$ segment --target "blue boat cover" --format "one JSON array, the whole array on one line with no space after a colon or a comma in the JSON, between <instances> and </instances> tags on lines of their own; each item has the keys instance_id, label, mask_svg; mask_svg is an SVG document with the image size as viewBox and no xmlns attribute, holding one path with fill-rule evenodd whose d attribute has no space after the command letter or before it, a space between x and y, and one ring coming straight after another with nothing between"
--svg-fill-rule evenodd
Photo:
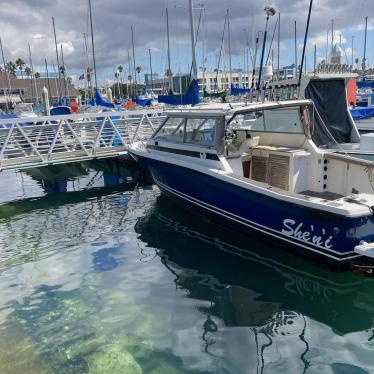
<instances>
[{"instance_id":1,"label":"blue boat cover","mask_svg":"<svg viewBox=\"0 0 374 374\"><path fill-rule=\"evenodd\" d=\"M356 107L349 110L354 120L360 120L370 118L374 116L374 107Z\"/></svg>"},{"instance_id":2,"label":"blue boat cover","mask_svg":"<svg viewBox=\"0 0 374 374\"><path fill-rule=\"evenodd\" d=\"M251 90L248 88L239 88L232 86L231 87L231 94L236 96L240 95L244 95L245 94L250 93Z\"/></svg>"},{"instance_id":3,"label":"blue boat cover","mask_svg":"<svg viewBox=\"0 0 374 374\"><path fill-rule=\"evenodd\" d=\"M374 89L374 81L357 81L357 88L370 88Z\"/></svg>"},{"instance_id":4,"label":"blue boat cover","mask_svg":"<svg viewBox=\"0 0 374 374\"><path fill-rule=\"evenodd\" d=\"M104 100L101 95L99 90L97 89L96 88L95 97L95 102L97 106L101 106L111 108L115 108L115 106L114 104Z\"/></svg>"},{"instance_id":5,"label":"blue boat cover","mask_svg":"<svg viewBox=\"0 0 374 374\"><path fill-rule=\"evenodd\" d=\"M198 81L195 79L193 79L190 84L188 88L184 94L174 95L159 95L158 98L158 102L173 105L195 105L199 103L200 102L199 93Z\"/></svg>"},{"instance_id":6,"label":"blue boat cover","mask_svg":"<svg viewBox=\"0 0 374 374\"><path fill-rule=\"evenodd\" d=\"M52 116L57 115L67 115L71 114L71 110L70 107L66 106L56 106L51 108L50 113Z\"/></svg>"},{"instance_id":7,"label":"blue boat cover","mask_svg":"<svg viewBox=\"0 0 374 374\"><path fill-rule=\"evenodd\" d=\"M152 99L150 98L141 99L141 98L137 96L136 99L136 104L144 107L145 106L150 105L152 101Z\"/></svg>"}]
</instances>

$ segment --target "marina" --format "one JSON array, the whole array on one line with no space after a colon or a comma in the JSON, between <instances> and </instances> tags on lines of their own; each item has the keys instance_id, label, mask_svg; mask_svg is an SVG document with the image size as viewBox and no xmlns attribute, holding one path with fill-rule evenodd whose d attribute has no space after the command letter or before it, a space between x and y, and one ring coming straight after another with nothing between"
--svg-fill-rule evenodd
<instances>
[{"instance_id":1,"label":"marina","mask_svg":"<svg viewBox=\"0 0 374 374\"><path fill-rule=\"evenodd\" d=\"M373 4L366 0L354 3L316 0L256 2L234 1L226 2L183 0L105 2L86 0L71 10L57 2L35 9L24 3L7 4L0 16L0 260L0 374L261 374L286 373L363 374L374 372L374 179L374 105ZM15 19L25 35L14 37ZM31 22L19 22L21 16Z\"/></svg>"}]
</instances>

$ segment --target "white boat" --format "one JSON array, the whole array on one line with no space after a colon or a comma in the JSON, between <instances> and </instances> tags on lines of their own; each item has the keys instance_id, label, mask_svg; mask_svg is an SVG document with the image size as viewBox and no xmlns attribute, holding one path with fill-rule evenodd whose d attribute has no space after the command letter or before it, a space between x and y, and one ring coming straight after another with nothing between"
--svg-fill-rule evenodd
<instances>
[{"instance_id":1,"label":"white boat","mask_svg":"<svg viewBox=\"0 0 374 374\"><path fill-rule=\"evenodd\" d=\"M143 166L147 168L162 191L188 204L197 207L207 214L231 224L238 230L257 231L282 243L289 249L294 249L304 256L313 257L335 266L345 266L355 263L371 262L374 255L374 184L373 175L374 163L338 153L332 149L320 147L313 141L313 134L323 130L319 121L315 121L315 111L311 100L291 100L275 102L254 103L235 107L225 104L170 111L165 121L147 143L140 142L131 145L129 152Z\"/></svg>"}]
</instances>

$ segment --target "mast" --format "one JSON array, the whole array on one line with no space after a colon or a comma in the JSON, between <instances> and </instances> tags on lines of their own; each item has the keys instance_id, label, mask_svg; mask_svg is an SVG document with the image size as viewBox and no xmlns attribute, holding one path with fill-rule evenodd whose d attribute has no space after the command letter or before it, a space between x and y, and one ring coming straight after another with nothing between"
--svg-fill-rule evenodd
<instances>
[{"instance_id":1,"label":"mast","mask_svg":"<svg viewBox=\"0 0 374 374\"><path fill-rule=\"evenodd\" d=\"M295 19L294 24L294 53L295 61L294 59L295 67L295 79L297 76L298 67L297 64L297 23Z\"/></svg>"},{"instance_id":2,"label":"mast","mask_svg":"<svg viewBox=\"0 0 374 374\"><path fill-rule=\"evenodd\" d=\"M192 54L192 70L193 72L192 79L197 79L197 69L196 60L195 41L194 21L193 8L193 0L189 0L189 5L190 25L191 40Z\"/></svg>"},{"instance_id":3,"label":"mast","mask_svg":"<svg viewBox=\"0 0 374 374\"><path fill-rule=\"evenodd\" d=\"M85 46L86 58L86 67L85 76L87 84L87 91L90 91L91 93L91 98L93 98L94 97L93 92L91 79L92 79L90 64L89 59L88 51L87 38L86 33L83 33Z\"/></svg>"},{"instance_id":4,"label":"mast","mask_svg":"<svg viewBox=\"0 0 374 374\"><path fill-rule=\"evenodd\" d=\"M331 19L331 53L332 53L334 45L334 19Z\"/></svg>"},{"instance_id":5,"label":"mast","mask_svg":"<svg viewBox=\"0 0 374 374\"><path fill-rule=\"evenodd\" d=\"M55 47L57 64L58 76L58 91L57 93L58 95L59 100L61 96L60 89L60 77L61 79L60 72L60 67L59 56L58 51L56 34L54 17L52 17L53 31L54 35Z\"/></svg>"},{"instance_id":6,"label":"mast","mask_svg":"<svg viewBox=\"0 0 374 374\"><path fill-rule=\"evenodd\" d=\"M90 21L91 35L92 51L93 55L93 59L95 82L95 88L98 89L97 81L96 64L95 54L94 43L93 24L92 15L92 11L91 0L89 0L89 11Z\"/></svg>"},{"instance_id":7,"label":"mast","mask_svg":"<svg viewBox=\"0 0 374 374\"><path fill-rule=\"evenodd\" d=\"M227 13L228 29L228 39L229 57L229 87L231 90L232 78L232 63L231 46L231 41L230 24L230 18L229 9L227 9Z\"/></svg>"},{"instance_id":8,"label":"mast","mask_svg":"<svg viewBox=\"0 0 374 374\"><path fill-rule=\"evenodd\" d=\"M277 50L278 48L277 55L277 68L278 70L277 79L279 79L280 65L280 15L282 14L278 13L278 41Z\"/></svg>"},{"instance_id":9,"label":"mast","mask_svg":"<svg viewBox=\"0 0 374 374\"><path fill-rule=\"evenodd\" d=\"M366 50L367 32L367 26L368 18L366 15L365 20L365 27L364 44L364 54L362 66L363 73L362 74L363 76L363 80L365 80L366 66Z\"/></svg>"},{"instance_id":10,"label":"mast","mask_svg":"<svg viewBox=\"0 0 374 374\"><path fill-rule=\"evenodd\" d=\"M45 67L46 71L47 83L49 95L51 95L50 83L49 74L47 62L46 57L45 59Z\"/></svg>"},{"instance_id":11,"label":"mast","mask_svg":"<svg viewBox=\"0 0 374 374\"><path fill-rule=\"evenodd\" d=\"M0 45L2 57L3 64L4 70L5 76L6 74L8 89L8 99L12 98L11 97L11 87L10 82L9 73L6 68L6 63L4 55L2 41L0 37ZM6 108L8 112L9 110L9 104L7 100L6 102Z\"/></svg>"},{"instance_id":12,"label":"mast","mask_svg":"<svg viewBox=\"0 0 374 374\"><path fill-rule=\"evenodd\" d=\"M132 44L133 62L133 70L135 78L135 93L136 95L138 90L137 83L137 78L136 65L135 54L134 39L133 26L131 26L131 34Z\"/></svg>"},{"instance_id":13,"label":"mast","mask_svg":"<svg viewBox=\"0 0 374 374\"><path fill-rule=\"evenodd\" d=\"M127 51L128 58L129 72L129 76L132 77L131 61L130 56L130 52L128 48ZM127 86L128 90L127 88L127 93L128 97L132 96L131 79L130 77L129 81L130 79L130 85Z\"/></svg>"},{"instance_id":14,"label":"mast","mask_svg":"<svg viewBox=\"0 0 374 374\"><path fill-rule=\"evenodd\" d=\"M353 70L354 62L354 50L353 52L354 44L354 37L352 34L351 41L351 62L352 68Z\"/></svg>"},{"instance_id":15,"label":"mast","mask_svg":"<svg viewBox=\"0 0 374 374\"><path fill-rule=\"evenodd\" d=\"M171 68L170 49L170 42L169 25L169 21L168 8L166 8L166 16L167 34L167 48L168 66L168 74L169 86L169 90L173 91L173 81L171 72Z\"/></svg>"},{"instance_id":16,"label":"mast","mask_svg":"<svg viewBox=\"0 0 374 374\"><path fill-rule=\"evenodd\" d=\"M315 43L314 48L314 75L316 74L317 58L317 46Z\"/></svg>"},{"instance_id":17,"label":"mast","mask_svg":"<svg viewBox=\"0 0 374 374\"><path fill-rule=\"evenodd\" d=\"M303 67L305 55L306 46L307 42L309 28L311 12L312 8L313 0L310 0L308 15L306 29L304 39L303 49L301 62L299 75L298 84L298 95L300 99L300 94L301 90L300 90L302 74Z\"/></svg>"},{"instance_id":18,"label":"mast","mask_svg":"<svg viewBox=\"0 0 374 374\"><path fill-rule=\"evenodd\" d=\"M30 65L32 73L32 77L34 84L34 90L36 100L38 99L38 95L36 81L34 72L32 59L31 50L30 44L28 44L29 51L29 55Z\"/></svg>"},{"instance_id":19,"label":"mast","mask_svg":"<svg viewBox=\"0 0 374 374\"><path fill-rule=\"evenodd\" d=\"M250 100L251 103L253 101L253 97L255 82L255 76L256 64L257 52L259 40L259 35L258 33L256 39L255 44L255 48L253 60L253 65L251 81Z\"/></svg>"},{"instance_id":20,"label":"mast","mask_svg":"<svg viewBox=\"0 0 374 374\"><path fill-rule=\"evenodd\" d=\"M64 95L66 98L67 91L67 87L66 76L64 60L63 49L62 44L60 45L61 53L62 65L63 71L62 71L64 82Z\"/></svg>"},{"instance_id":21,"label":"mast","mask_svg":"<svg viewBox=\"0 0 374 374\"><path fill-rule=\"evenodd\" d=\"M151 50L149 47L149 58L150 64L151 80L151 89L153 93L153 76L152 63L152 59Z\"/></svg>"}]
</instances>

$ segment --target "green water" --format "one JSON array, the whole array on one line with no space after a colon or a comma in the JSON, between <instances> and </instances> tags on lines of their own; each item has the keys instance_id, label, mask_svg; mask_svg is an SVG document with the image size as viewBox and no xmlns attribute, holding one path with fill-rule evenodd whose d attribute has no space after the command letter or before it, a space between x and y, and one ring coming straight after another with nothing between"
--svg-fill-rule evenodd
<instances>
[{"instance_id":1,"label":"green water","mask_svg":"<svg viewBox=\"0 0 374 374\"><path fill-rule=\"evenodd\" d=\"M374 278L350 272L334 273L280 250L274 245L264 242L259 235L250 237L222 227L160 195L159 190L141 176L135 167L91 163L20 172L3 172L0 176L0 356L0 374L142 373L146 374L213 373L374 373Z\"/></svg>"}]
</instances>

